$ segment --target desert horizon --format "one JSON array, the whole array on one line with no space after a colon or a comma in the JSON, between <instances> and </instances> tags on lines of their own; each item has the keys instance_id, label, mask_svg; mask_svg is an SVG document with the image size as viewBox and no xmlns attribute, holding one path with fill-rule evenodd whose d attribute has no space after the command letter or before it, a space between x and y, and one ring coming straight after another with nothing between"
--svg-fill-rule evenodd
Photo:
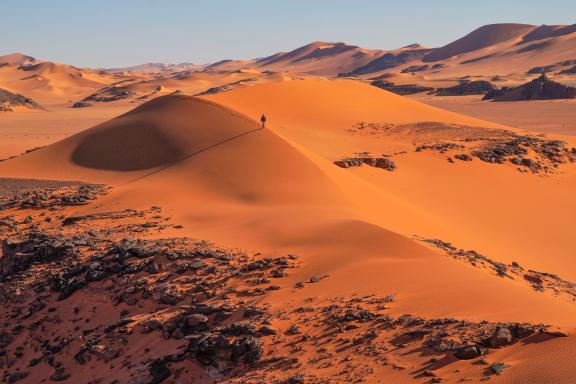
<instances>
[{"instance_id":1,"label":"desert horizon","mask_svg":"<svg viewBox=\"0 0 576 384\"><path fill-rule=\"evenodd\" d=\"M576 382L573 356L576 350L576 272L574 230L576 179L576 25L565 20L571 7L554 0L538 13L518 2L458 6L443 0L434 5L418 0L419 14L403 3L377 4L367 2L268 4L255 0L243 4L145 1L145 6L131 2L74 5L60 1L7 5L7 27L15 31L0 52L0 380L4 383L156 384L161 383L315 384L322 383L452 383L555 384Z\"/></svg>"}]
</instances>

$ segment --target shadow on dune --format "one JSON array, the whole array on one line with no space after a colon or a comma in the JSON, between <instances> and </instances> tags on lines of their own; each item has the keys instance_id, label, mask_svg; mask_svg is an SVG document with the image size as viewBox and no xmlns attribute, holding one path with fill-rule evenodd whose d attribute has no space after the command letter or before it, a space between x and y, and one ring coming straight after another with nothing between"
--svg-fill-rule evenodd
<instances>
[{"instance_id":1,"label":"shadow on dune","mask_svg":"<svg viewBox=\"0 0 576 384\"><path fill-rule=\"evenodd\" d=\"M141 122L137 124L132 123L121 126L102 127L86 135L71 155L71 160L78 165L89 168L114 171L136 171L165 166L176 162L184 156L178 144L153 123Z\"/></svg>"}]
</instances>

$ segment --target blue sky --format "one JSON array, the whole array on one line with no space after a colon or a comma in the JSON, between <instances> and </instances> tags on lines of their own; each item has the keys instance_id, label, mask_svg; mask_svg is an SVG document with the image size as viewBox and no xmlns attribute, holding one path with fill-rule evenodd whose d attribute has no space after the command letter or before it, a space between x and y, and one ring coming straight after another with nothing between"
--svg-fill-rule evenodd
<instances>
[{"instance_id":1,"label":"blue sky","mask_svg":"<svg viewBox=\"0 0 576 384\"><path fill-rule=\"evenodd\" d=\"M105 67L125 66L148 62L178 63L183 62L205 63L227 58L254 58L292 49L316 40L344 42L369 48L392 49L417 42L429 46L441 46L485 24L508 22L535 24L576 24L576 1L570 0L484 0L480 1L454 0L356 0L352 1L324 0L292 0L288 1L262 0L101 0L97 1L61 0L2 0L0 22L4 30L0 53L22 52L46 60L51 60L80 66Z\"/></svg>"}]
</instances>

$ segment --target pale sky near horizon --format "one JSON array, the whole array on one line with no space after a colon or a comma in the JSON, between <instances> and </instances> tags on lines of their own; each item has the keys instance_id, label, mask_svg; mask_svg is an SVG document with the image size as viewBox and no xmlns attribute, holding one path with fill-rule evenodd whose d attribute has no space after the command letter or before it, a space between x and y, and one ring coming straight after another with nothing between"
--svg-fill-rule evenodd
<instances>
[{"instance_id":1,"label":"pale sky near horizon","mask_svg":"<svg viewBox=\"0 0 576 384\"><path fill-rule=\"evenodd\" d=\"M544 5L539 0L490 0L476 1L454 0L403 0L383 1L293 0L288 1L258 0L109 0L89 1L67 0L5 0L1 2L0 19L6 33L0 46L0 55L19 51L41 59L87 67L119 67L151 62L175 63L190 62L201 64L226 59L242 59L266 56L281 51L287 51L314 41L338 41L373 49L394 49L413 43L420 43L430 47L441 46L458 38L485 24L508 22L532 24L576 24L576 0L547 0Z\"/></svg>"}]
</instances>

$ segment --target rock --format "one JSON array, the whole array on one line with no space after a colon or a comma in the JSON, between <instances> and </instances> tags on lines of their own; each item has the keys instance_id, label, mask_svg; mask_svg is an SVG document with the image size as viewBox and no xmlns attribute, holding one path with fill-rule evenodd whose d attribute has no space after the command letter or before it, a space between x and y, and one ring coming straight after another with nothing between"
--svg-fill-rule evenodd
<instances>
[{"instance_id":1,"label":"rock","mask_svg":"<svg viewBox=\"0 0 576 384\"><path fill-rule=\"evenodd\" d=\"M83 108L90 107L93 105L89 103L84 101L80 101L75 103L72 105L72 108Z\"/></svg>"},{"instance_id":2,"label":"rock","mask_svg":"<svg viewBox=\"0 0 576 384\"><path fill-rule=\"evenodd\" d=\"M291 325L285 333L287 334L285 335L296 335L301 333L300 328L299 326L295 325Z\"/></svg>"},{"instance_id":3,"label":"rock","mask_svg":"<svg viewBox=\"0 0 576 384\"><path fill-rule=\"evenodd\" d=\"M305 383L303 374L297 374L289 377L287 381L288 384L303 384Z\"/></svg>"},{"instance_id":4,"label":"rock","mask_svg":"<svg viewBox=\"0 0 576 384\"><path fill-rule=\"evenodd\" d=\"M458 359L467 360L473 359L479 356L480 356L480 352L478 348L476 346L472 345L467 345L456 350L455 355Z\"/></svg>"},{"instance_id":5,"label":"rock","mask_svg":"<svg viewBox=\"0 0 576 384\"><path fill-rule=\"evenodd\" d=\"M391 160L387 158L357 157L359 158L351 158L335 161L334 164L342 168L346 168L359 167L363 164L373 167L387 170L392 171L396 169L396 164Z\"/></svg>"},{"instance_id":6,"label":"rock","mask_svg":"<svg viewBox=\"0 0 576 384\"><path fill-rule=\"evenodd\" d=\"M484 100L493 100L498 102L503 101L539 100L566 99L572 99L576 98L576 88L564 85L551 80L547 77L545 73L541 73L543 74L538 78L517 88L509 88L491 91L485 95Z\"/></svg>"},{"instance_id":7,"label":"rock","mask_svg":"<svg viewBox=\"0 0 576 384\"><path fill-rule=\"evenodd\" d=\"M258 361L261 357L263 353L262 341L258 338L253 336L244 336L237 339L235 343L232 346L232 355L231 357L233 361L237 361L241 358L247 363L254 363Z\"/></svg>"},{"instance_id":8,"label":"rock","mask_svg":"<svg viewBox=\"0 0 576 384\"><path fill-rule=\"evenodd\" d=\"M186 317L186 322L188 326L193 327L207 323L208 319L208 317L202 314L193 314Z\"/></svg>"},{"instance_id":9,"label":"rock","mask_svg":"<svg viewBox=\"0 0 576 384\"><path fill-rule=\"evenodd\" d=\"M56 368L55 372L51 375L49 379L52 381L64 381L70 378L71 375L70 374L66 372L64 368L58 367L60 368Z\"/></svg>"},{"instance_id":10,"label":"rock","mask_svg":"<svg viewBox=\"0 0 576 384\"><path fill-rule=\"evenodd\" d=\"M263 335L275 335L279 332L276 329L266 325L259 327L257 331L257 332Z\"/></svg>"},{"instance_id":11,"label":"rock","mask_svg":"<svg viewBox=\"0 0 576 384\"><path fill-rule=\"evenodd\" d=\"M376 80L371 83L371 85L399 95L409 95L426 92L432 92L436 90L434 88L421 86L414 84L396 85L388 81L382 80Z\"/></svg>"},{"instance_id":12,"label":"rock","mask_svg":"<svg viewBox=\"0 0 576 384\"><path fill-rule=\"evenodd\" d=\"M470 155L466 154L458 154L453 157L455 158L462 161L472 161L472 157Z\"/></svg>"},{"instance_id":13,"label":"rock","mask_svg":"<svg viewBox=\"0 0 576 384\"><path fill-rule=\"evenodd\" d=\"M494 363L490 365L488 369L493 373L498 375L502 374L505 369L510 367L510 365L503 363Z\"/></svg>"},{"instance_id":14,"label":"rock","mask_svg":"<svg viewBox=\"0 0 576 384\"><path fill-rule=\"evenodd\" d=\"M168 363L168 359L164 358L160 358L155 360L150 364L149 371L151 378L148 384L158 384L164 382L167 378L171 376L171 370L165 365Z\"/></svg>"},{"instance_id":15,"label":"rock","mask_svg":"<svg viewBox=\"0 0 576 384\"><path fill-rule=\"evenodd\" d=\"M103 361L107 363L111 361L119 356L121 352L119 349L112 349L102 344L88 343L81 346L80 350L74 357L77 362L81 364L86 364L90 360L92 356L96 357L97 361Z\"/></svg>"},{"instance_id":16,"label":"rock","mask_svg":"<svg viewBox=\"0 0 576 384\"><path fill-rule=\"evenodd\" d=\"M513 335L509 329L505 327L497 327L494 332L489 341L489 345L493 348L500 348L511 343L513 339Z\"/></svg>"},{"instance_id":17,"label":"rock","mask_svg":"<svg viewBox=\"0 0 576 384\"><path fill-rule=\"evenodd\" d=\"M437 90L436 95L439 96L454 96L477 95L484 95L497 89L495 85L487 81L479 80L481 81L466 81L464 80L458 85L448 88L441 88Z\"/></svg>"},{"instance_id":18,"label":"rock","mask_svg":"<svg viewBox=\"0 0 576 384\"><path fill-rule=\"evenodd\" d=\"M60 294L59 295L58 300L64 300L71 296L75 291L84 287L87 285L87 281L80 281L77 277L73 277L65 282L62 286L60 290Z\"/></svg>"},{"instance_id":19,"label":"rock","mask_svg":"<svg viewBox=\"0 0 576 384\"><path fill-rule=\"evenodd\" d=\"M374 166L378 168L384 169L389 171L393 171L396 169L396 165L392 160L385 158L378 158L375 165Z\"/></svg>"},{"instance_id":20,"label":"rock","mask_svg":"<svg viewBox=\"0 0 576 384\"><path fill-rule=\"evenodd\" d=\"M62 237L49 235L42 232L30 232L27 239L21 242L17 242L10 239L2 239L2 252L3 256L0 260L0 281L6 280L15 274L24 271L28 269L32 263L47 263L71 257L75 257L75 250L73 245L62 241Z\"/></svg>"},{"instance_id":21,"label":"rock","mask_svg":"<svg viewBox=\"0 0 576 384\"><path fill-rule=\"evenodd\" d=\"M28 373L24 372L16 372L7 376L7 382L11 384L16 383L24 379L28 376Z\"/></svg>"},{"instance_id":22,"label":"rock","mask_svg":"<svg viewBox=\"0 0 576 384\"><path fill-rule=\"evenodd\" d=\"M525 280L535 285L540 286L542 285L543 281L541 277L533 275L526 274L522 276Z\"/></svg>"}]
</instances>

